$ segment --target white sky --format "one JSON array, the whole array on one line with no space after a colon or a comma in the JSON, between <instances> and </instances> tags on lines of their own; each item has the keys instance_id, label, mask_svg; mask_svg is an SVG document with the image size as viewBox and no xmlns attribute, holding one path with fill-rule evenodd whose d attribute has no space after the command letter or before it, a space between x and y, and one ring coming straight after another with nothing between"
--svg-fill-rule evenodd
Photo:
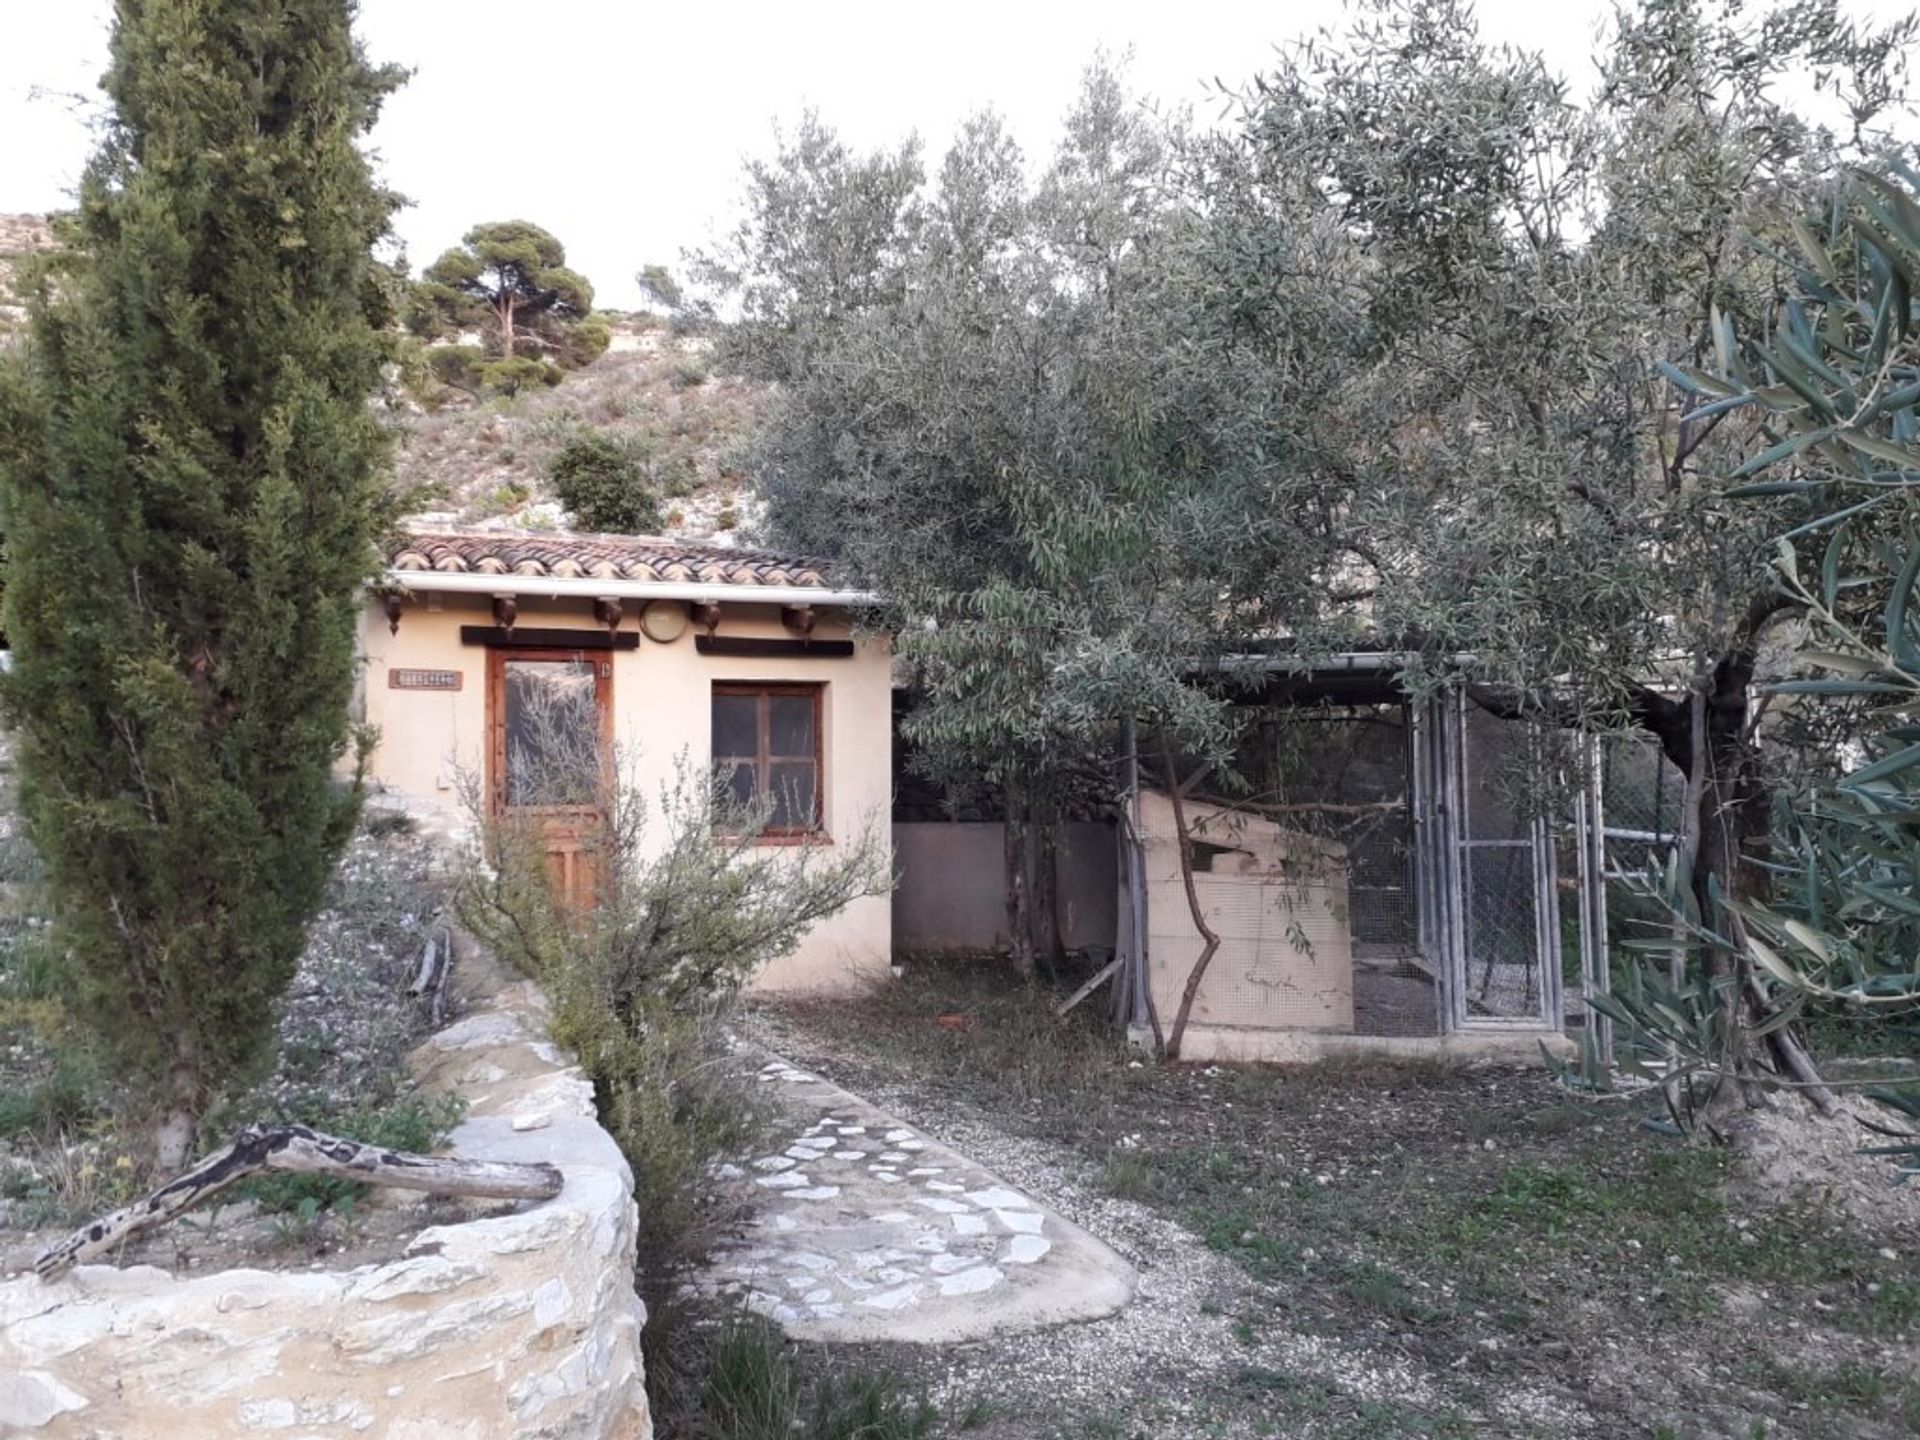
<instances>
[{"instance_id":1,"label":"white sky","mask_svg":"<svg viewBox=\"0 0 1920 1440\"><path fill-rule=\"evenodd\" d=\"M557 233L606 306L626 308L638 300L630 276L649 260L677 264L682 249L702 243L734 208L741 157L769 149L772 124L813 105L854 144L875 146L916 130L936 155L963 116L991 103L1033 159L1050 152L1082 67L1098 46L1131 54L1134 87L1168 104L1192 103L1201 117L1214 112L1208 81L1237 87L1267 65L1274 45L1336 19L1338 0L1299 0L1283 5L1203 0L1029 0L940 5L813 0L717 5L605 0L361 0L360 32L373 58L412 67L415 78L390 103L375 136L387 180L414 201L396 223L417 271L477 221L525 217ZM83 117L60 93L92 95L103 67L110 0L0 0L9 17L0 59L0 213L47 210L64 205L91 146ZM1541 51L1559 72L1583 83L1606 0L1481 0L1484 33ZM1859 0L1860 11L1892 11L1897 0Z\"/></svg>"}]
</instances>

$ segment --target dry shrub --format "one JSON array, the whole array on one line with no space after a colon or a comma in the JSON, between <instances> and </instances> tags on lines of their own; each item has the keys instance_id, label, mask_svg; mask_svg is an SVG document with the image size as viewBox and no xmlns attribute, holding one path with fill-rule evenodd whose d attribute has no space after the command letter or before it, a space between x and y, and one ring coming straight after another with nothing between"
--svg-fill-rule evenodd
<instances>
[{"instance_id":1,"label":"dry shrub","mask_svg":"<svg viewBox=\"0 0 1920 1440\"><path fill-rule=\"evenodd\" d=\"M816 923L892 883L879 833L872 825L834 847L757 847L768 814L731 805L712 776L685 763L653 802L628 783L608 779L620 769L573 742L563 716L549 711L529 721L538 738L516 762L546 803L596 805L601 818L588 843L602 876L596 907L570 908L552 887L540 821L488 816L471 781L468 801L482 818L486 853L473 856L459 894L460 915L471 930L540 983L552 1005L554 1039L575 1053L594 1082L600 1117L633 1166L640 1223L637 1288L647 1307L646 1366L655 1406L667 1415L686 1407L704 1346L693 1280L715 1241L739 1220L743 1195L714 1175L718 1163L751 1151L764 1126L751 1075L728 1050L723 1027L740 988L760 967L788 951Z\"/></svg>"}]
</instances>

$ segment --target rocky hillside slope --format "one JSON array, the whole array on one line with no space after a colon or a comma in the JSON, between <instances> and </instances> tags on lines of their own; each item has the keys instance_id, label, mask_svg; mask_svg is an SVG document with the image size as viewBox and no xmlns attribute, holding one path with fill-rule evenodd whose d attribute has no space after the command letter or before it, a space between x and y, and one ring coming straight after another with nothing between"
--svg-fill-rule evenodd
<instances>
[{"instance_id":1,"label":"rocky hillside slope","mask_svg":"<svg viewBox=\"0 0 1920 1440\"><path fill-rule=\"evenodd\" d=\"M17 263L30 254L52 247L52 233L48 218L42 215L0 214L0 345L25 321L25 312L13 285Z\"/></svg>"},{"instance_id":2,"label":"rocky hillside slope","mask_svg":"<svg viewBox=\"0 0 1920 1440\"><path fill-rule=\"evenodd\" d=\"M548 468L569 437L597 430L620 440L639 457L661 495L665 532L673 537L724 545L756 539L762 510L741 470L741 447L764 407L764 390L710 373L708 341L673 334L654 317L613 315L614 343L596 363L567 375L559 387L514 397L422 407L403 395L396 409L402 434L395 465L402 485L425 488L425 521L510 528L565 529L569 520L553 497ZM26 314L11 286L20 259L53 245L52 228L44 215L0 214L0 347L23 326Z\"/></svg>"},{"instance_id":3,"label":"rocky hillside slope","mask_svg":"<svg viewBox=\"0 0 1920 1440\"><path fill-rule=\"evenodd\" d=\"M557 388L408 415L398 464L401 481L435 487L432 519L507 528L564 529L567 519L554 499L547 468L570 437L595 430L623 441L641 460L661 495L665 531L671 536L725 545L750 540L757 532L761 510L741 469L741 448L764 407L765 391L748 383L709 373L709 342L697 337L677 337L647 317L615 317L614 343L597 362L568 374Z\"/></svg>"}]
</instances>

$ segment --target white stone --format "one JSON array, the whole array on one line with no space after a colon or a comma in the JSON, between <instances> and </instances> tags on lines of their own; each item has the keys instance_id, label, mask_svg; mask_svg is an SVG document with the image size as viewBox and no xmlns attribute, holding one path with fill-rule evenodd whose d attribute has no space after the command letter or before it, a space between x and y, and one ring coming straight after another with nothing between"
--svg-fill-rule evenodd
<instances>
[{"instance_id":1,"label":"white stone","mask_svg":"<svg viewBox=\"0 0 1920 1440\"><path fill-rule=\"evenodd\" d=\"M955 1233L964 1236L975 1236L987 1233L989 1226L983 1217L970 1214L955 1214L949 1217Z\"/></svg>"},{"instance_id":2,"label":"white stone","mask_svg":"<svg viewBox=\"0 0 1920 1440\"><path fill-rule=\"evenodd\" d=\"M483 1279L487 1272L483 1266L470 1262L456 1263L438 1255L420 1255L378 1268L355 1280L346 1291L347 1299L357 1302L381 1302L405 1296L442 1294ZM223 1295L218 1303L223 1311L228 1309L232 1295Z\"/></svg>"},{"instance_id":3,"label":"white stone","mask_svg":"<svg viewBox=\"0 0 1920 1440\"><path fill-rule=\"evenodd\" d=\"M800 1171L794 1170L762 1176L756 1182L761 1186L774 1189L790 1189L794 1187L803 1187L810 1184L808 1177Z\"/></svg>"},{"instance_id":4,"label":"white stone","mask_svg":"<svg viewBox=\"0 0 1920 1440\"><path fill-rule=\"evenodd\" d=\"M944 1277L938 1283L940 1294L945 1297L979 1293L1001 1282L1005 1277L999 1269L989 1266L983 1266Z\"/></svg>"},{"instance_id":5,"label":"white stone","mask_svg":"<svg viewBox=\"0 0 1920 1440\"><path fill-rule=\"evenodd\" d=\"M1028 1210L1033 1208L1033 1202L1024 1195L1002 1187L996 1187L980 1191L968 1192L968 1198L981 1207L989 1209Z\"/></svg>"},{"instance_id":6,"label":"white stone","mask_svg":"<svg viewBox=\"0 0 1920 1440\"><path fill-rule=\"evenodd\" d=\"M817 1288L807 1292L802 1298L809 1304L817 1307L832 1301L834 1293L828 1288Z\"/></svg>"},{"instance_id":7,"label":"white stone","mask_svg":"<svg viewBox=\"0 0 1920 1440\"><path fill-rule=\"evenodd\" d=\"M935 1273L941 1275L951 1274L975 1266L979 1262L972 1257L949 1254L942 1254L934 1257L929 1264L929 1268Z\"/></svg>"},{"instance_id":8,"label":"white stone","mask_svg":"<svg viewBox=\"0 0 1920 1440\"><path fill-rule=\"evenodd\" d=\"M824 1200L836 1197L841 1193L840 1187L832 1185L824 1185L786 1191L793 1199L805 1200Z\"/></svg>"},{"instance_id":9,"label":"white stone","mask_svg":"<svg viewBox=\"0 0 1920 1440\"><path fill-rule=\"evenodd\" d=\"M266 1400L242 1402L239 1408L239 1416L242 1424L252 1428L271 1429L290 1428L299 1423L298 1409L291 1400L283 1399Z\"/></svg>"},{"instance_id":10,"label":"white stone","mask_svg":"<svg viewBox=\"0 0 1920 1440\"><path fill-rule=\"evenodd\" d=\"M906 1212L900 1211L890 1211L877 1214L873 1217L877 1222L891 1224L912 1223L917 1218Z\"/></svg>"},{"instance_id":11,"label":"white stone","mask_svg":"<svg viewBox=\"0 0 1920 1440\"><path fill-rule=\"evenodd\" d=\"M545 1113L524 1113L513 1116L511 1123L512 1129L516 1132L528 1132L548 1128L552 1122L552 1115Z\"/></svg>"},{"instance_id":12,"label":"white stone","mask_svg":"<svg viewBox=\"0 0 1920 1440\"><path fill-rule=\"evenodd\" d=\"M59 1415L84 1408L88 1400L45 1372L25 1372L16 1374L0 1374L0 1432L10 1434L43 1427Z\"/></svg>"},{"instance_id":13,"label":"white stone","mask_svg":"<svg viewBox=\"0 0 1920 1440\"><path fill-rule=\"evenodd\" d=\"M865 1158L865 1152L858 1150L840 1150L832 1152L832 1158L842 1161L858 1161Z\"/></svg>"},{"instance_id":14,"label":"white stone","mask_svg":"<svg viewBox=\"0 0 1920 1440\"><path fill-rule=\"evenodd\" d=\"M916 1178L921 1178L939 1175L945 1172L943 1167L919 1167L908 1170L908 1176Z\"/></svg>"},{"instance_id":15,"label":"white stone","mask_svg":"<svg viewBox=\"0 0 1920 1440\"><path fill-rule=\"evenodd\" d=\"M892 1171L874 1168L871 1172L873 1178L884 1184L898 1184L905 1183L902 1176Z\"/></svg>"},{"instance_id":16,"label":"white stone","mask_svg":"<svg viewBox=\"0 0 1920 1440\"><path fill-rule=\"evenodd\" d=\"M897 1128L885 1132L884 1139L891 1144L896 1144L913 1138L913 1131L902 1128Z\"/></svg>"},{"instance_id":17,"label":"white stone","mask_svg":"<svg viewBox=\"0 0 1920 1440\"><path fill-rule=\"evenodd\" d=\"M891 1150L882 1153L877 1157L880 1161L892 1164L903 1164L910 1158L906 1151Z\"/></svg>"},{"instance_id":18,"label":"white stone","mask_svg":"<svg viewBox=\"0 0 1920 1440\"><path fill-rule=\"evenodd\" d=\"M1013 1237L1005 1247L1003 1258L1008 1262L1018 1264L1034 1264L1051 1250L1051 1243L1040 1235L1022 1234Z\"/></svg>"},{"instance_id":19,"label":"white stone","mask_svg":"<svg viewBox=\"0 0 1920 1440\"><path fill-rule=\"evenodd\" d=\"M940 1197L922 1197L913 1202L923 1208L944 1214L965 1213L968 1207L960 1202Z\"/></svg>"},{"instance_id":20,"label":"white stone","mask_svg":"<svg viewBox=\"0 0 1920 1440\"><path fill-rule=\"evenodd\" d=\"M550 1278L534 1292L534 1324L541 1329L558 1324L572 1312L574 1307L574 1296L564 1277L557 1275Z\"/></svg>"},{"instance_id":21,"label":"white stone","mask_svg":"<svg viewBox=\"0 0 1920 1440\"><path fill-rule=\"evenodd\" d=\"M898 1310L916 1302L919 1298L920 1288L918 1284L907 1284L868 1297L857 1302L860 1306L889 1311Z\"/></svg>"},{"instance_id":22,"label":"white stone","mask_svg":"<svg viewBox=\"0 0 1920 1440\"><path fill-rule=\"evenodd\" d=\"M874 1272L874 1279L877 1283L885 1285L897 1285L913 1278L911 1272L892 1266L882 1268Z\"/></svg>"},{"instance_id":23,"label":"white stone","mask_svg":"<svg viewBox=\"0 0 1920 1440\"><path fill-rule=\"evenodd\" d=\"M826 1256L815 1252L799 1251L787 1254L784 1258L790 1263L810 1272L821 1272L830 1271L835 1268L835 1262Z\"/></svg>"},{"instance_id":24,"label":"white stone","mask_svg":"<svg viewBox=\"0 0 1920 1440\"><path fill-rule=\"evenodd\" d=\"M754 1168L766 1172L778 1172L792 1169L795 1163L792 1159L782 1156L770 1156L753 1161Z\"/></svg>"},{"instance_id":25,"label":"white stone","mask_svg":"<svg viewBox=\"0 0 1920 1440\"><path fill-rule=\"evenodd\" d=\"M925 1181L925 1188L933 1192L951 1194L964 1193L964 1187L953 1183L936 1180Z\"/></svg>"},{"instance_id":26,"label":"white stone","mask_svg":"<svg viewBox=\"0 0 1920 1440\"><path fill-rule=\"evenodd\" d=\"M1013 1232L1025 1234L1039 1234L1043 1227L1043 1216L1036 1212L1024 1211L994 1210L994 1215L1001 1225Z\"/></svg>"}]
</instances>

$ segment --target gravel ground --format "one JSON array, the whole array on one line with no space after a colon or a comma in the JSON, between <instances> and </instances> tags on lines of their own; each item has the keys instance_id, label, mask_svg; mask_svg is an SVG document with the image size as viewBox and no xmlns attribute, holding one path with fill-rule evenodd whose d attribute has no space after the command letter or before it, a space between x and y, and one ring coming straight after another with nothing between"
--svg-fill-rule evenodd
<instances>
[{"instance_id":1,"label":"gravel ground","mask_svg":"<svg viewBox=\"0 0 1920 1440\"><path fill-rule=\"evenodd\" d=\"M968 1432L998 1440L1047 1436L1255 1437L1308 1432L1279 1430L1260 1394L1262 1376L1282 1374L1321 1384L1359 1403L1413 1412L1444 1408L1444 1401L1405 1358L1287 1329L1249 1327L1239 1318L1258 1305L1261 1286L1188 1229L1147 1206L1106 1193L1102 1168L1074 1151L1009 1133L1001 1122L918 1083L886 1079L787 1012L764 1006L753 1011L746 1027L753 1040L835 1079L1028 1192L1112 1247L1135 1267L1140 1280L1133 1303L1111 1319L945 1347L864 1346L839 1358L895 1373L926 1392L945 1416L980 1416ZM1558 1435L1596 1434L1589 1419L1544 1394L1508 1393L1500 1407L1528 1423L1550 1423Z\"/></svg>"},{"instance_id":2,"label":"gravel ground","mask_svg":"<svg viewBox=\"0 0 1920 1440\"><path fill-rule=\"evenodd\" d=\"M1903 1440L1920 1433L1920 1227L1842 1126L1801 1135L1785 1111L1766 1122L1768 1148L1691 1146L1647 1130L1644 1104L1572 1097L1538 1068L1356 1062L1302 1071L1173 1066L1133 1060L1092 1017L1056 1023L1046 1002L991 975L920 966L903 982L859 1001L753 1006L742 1023L749 1038L876 1103L1037 1197L1126 1256L1141 1276L1134 1304L1109 1320L955 1346L799 1347L799 1361L821 1373L888 1372L934 1399L951 1430L1005 1440L1286 1436L1293 1440L1550 1440ZM1782 1168L1781 1147L1810 1163Z\"/></svg>"}]
</instances>

